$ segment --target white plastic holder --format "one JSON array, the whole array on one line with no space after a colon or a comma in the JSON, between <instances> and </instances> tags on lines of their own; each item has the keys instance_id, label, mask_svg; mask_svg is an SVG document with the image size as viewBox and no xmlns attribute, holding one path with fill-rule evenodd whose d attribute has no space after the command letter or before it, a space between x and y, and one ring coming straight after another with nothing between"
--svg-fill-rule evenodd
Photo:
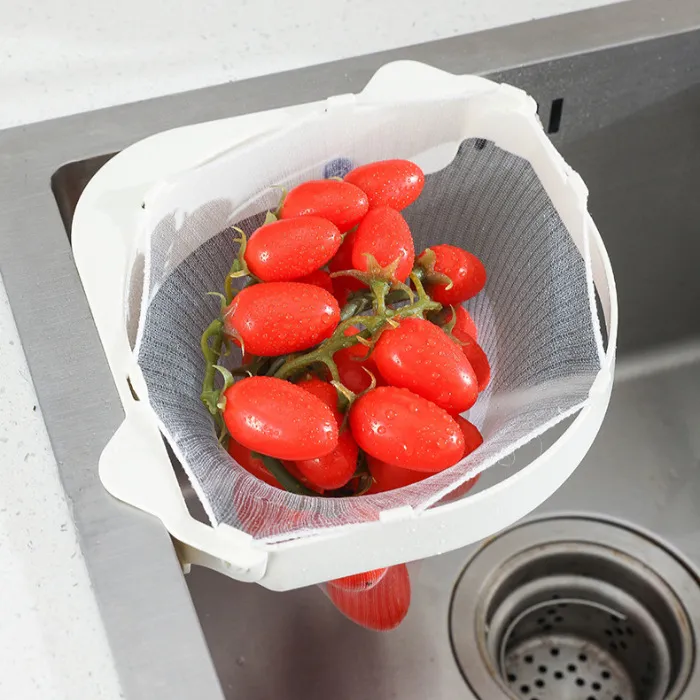
<instances>
[{"instance_id":1,"label":"white plastic holder","mask_svg":"<svg viewBox=\"0 0 700 700\"><path fill-rule=\"evenodd\" d=\"M99 473L105 488L115 497L159 518L177 541L185 571L192 564L204 565L241 581L256 582L272 590L293 589L368 570L432 556L479 541L513 524L539 506L565 482L587 453L603 421L612 388L618 320L615 280L602 240L587 210L587 189L578 175L566 164L541 129L534 101L520 90L473 76L455 76L422 64L402 61L383 66L360 94L334 97L328 100L185 127L161 133L132 145L107 163L89 183L78 204L73 221L72 239L75 259L126 417L100 456ZM384 511L377 521L321 531L318 535L277 543L262 543L228 525L210 526L191 518L161 437L158 420L147 401L148 391L128 344L123 296L142 203L160 182L319 109L339 109L359 105L431 100L460 97L479 97L469 114L471 131L530 161L580 251L589 246L593 279L601 304L609 342L586 403L569 411L576 418L556 442L531 463L494 486L457 501L418 512L408 507ZM525 120L530 131L527 141L512 135L520 133ZM515 119L521 129L509 128Z\"/></svg>"}]
</instances>

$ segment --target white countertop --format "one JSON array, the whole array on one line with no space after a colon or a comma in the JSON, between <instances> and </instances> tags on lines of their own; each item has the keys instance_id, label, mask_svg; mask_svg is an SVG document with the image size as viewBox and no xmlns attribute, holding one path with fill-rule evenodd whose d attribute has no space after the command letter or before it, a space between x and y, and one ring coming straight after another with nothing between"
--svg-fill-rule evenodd
<instances>
[{"instance_id":1,"label":"white countertop","mask_svg":"<svg viewBox=\"0 0 700 700\"><path fill-rule=\"evenodd\" d=\"M185 0L177 14L172 3L161 0L121 0L115 3L92 3L87 0L0 0L0 129L117 104L426 41L584 8L610 4L616 0L445 0L435 3L400 0L314 0L302 4L270 0ZM67 504L5 292L0 279L0 697L21 700L101 700L121 697Z\"/></svg>"}]
</instances>

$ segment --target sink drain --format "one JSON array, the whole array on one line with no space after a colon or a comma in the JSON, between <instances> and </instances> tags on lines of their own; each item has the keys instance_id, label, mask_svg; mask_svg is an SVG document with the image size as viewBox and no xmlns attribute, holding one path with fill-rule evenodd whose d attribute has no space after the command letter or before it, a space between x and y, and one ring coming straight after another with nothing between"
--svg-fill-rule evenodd
<instances>
[{"instance_id":1,"label":"sink drain","mask_svg":"<svg viewBox=\"0 0 700 700\"><path fill-rule=\"evenodd\" d=\"M694 672L694 619L700 615L700 590L694 577L678 559L658 544L621 526L580 518L560 518L527 523L501 535L482 548L467 565L455 589L450 614L450 628L455 656L464 676L479 700L695 700L700 697L700 679Z\"/></svg>"}]
</instances>

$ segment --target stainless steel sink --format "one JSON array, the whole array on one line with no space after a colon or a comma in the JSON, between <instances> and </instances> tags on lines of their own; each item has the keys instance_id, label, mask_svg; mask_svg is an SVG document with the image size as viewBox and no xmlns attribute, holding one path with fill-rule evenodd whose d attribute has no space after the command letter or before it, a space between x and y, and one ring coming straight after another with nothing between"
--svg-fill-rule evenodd
<instances>
[{"instance_id":1,"label":"stainless steel sink","mask_svg":"<svg viewBox=\"0 0 700 700\"><path fill-rule=\"evenodd\" d=\"M126 698L375 699L667 700L700 698L700 664L694 642L700 632L700 432L700 291L698 222L700 218L700 5L686 0L637 1L518 26L0 132L0 265L81 538L82 547ZM588 457L562 489L524 523L482 544L412 564L413 604L405 624L387 635L366 632L342 618L317 587L279 594L196 567L184 582L168 536L158 522L110 499L95 475L98 454L121 420L121 410L71 258L68 235L76 201L91 176L113 154L137 139L166 128L359 89L378 65L395 58L416 58L456 72L477 72L519 85L539 99L541 117L553 140L590 186L592 211L608 247L617 276L621 309L620 362L609 415ZM486 474L479 485L483 489L543 447L538 442ZM37 290L51 290L38 301Z\"/></svg>"}]
</instances>

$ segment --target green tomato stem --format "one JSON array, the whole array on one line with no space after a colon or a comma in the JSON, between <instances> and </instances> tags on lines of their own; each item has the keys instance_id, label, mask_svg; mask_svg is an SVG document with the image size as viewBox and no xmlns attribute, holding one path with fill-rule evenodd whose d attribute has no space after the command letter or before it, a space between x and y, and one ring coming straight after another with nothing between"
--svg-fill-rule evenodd
<instances>
[{"instance_id":1,"label":"green tomato stem","mask_svg":"<svg viewBox=\"0 0 700 700\"><path fill-rule=\"evenodd\" d=\"M387 324L399 319L417 316L421 317L427 312L439 310L443 307L433 300L426 294L420 281L416 277L414 281L418 298L412 303L397 309L391 309L383 306L383 313L372 316L363 315L353 316L342 322L338 325L333 335L310 352L288 359L275 374L277 378L286 379L316 363L323 363L330 371L334 381L339 381L335 364L332 358L338 351L352 346L359 342L358 334L348 336L344 333L353 326L362 326L372 336L379 331ZM399 290L405 299L409 296L403 290ZM386 294L388 290L388 284L382 293ZM378 311L382 306L378 303Z\"/></svg>"},{"instance_id":2,"label":"green tomato stem","mask_svg":"<svg viewBox=\"0 0 700 700\"><path fill-rule=\"evenodd\" d=\"M223 322L219 319L214 319L203 334L200 343L202 352L205 359L206 366L201 399L211 414L216 417L219 413L218 404L220 392L215 388L214 383L217 371L216 366L221 354L224 334L223 333Z\"/></svg>"},{"instance_id":3,"label":"green tomato stem","mask_svg":"<svg viewBox=\"0 0 700 700\"><path fill-rule=\"evenodd\" d=\"M252 452L253 457L259 458L270 473L279 483L285 490L300 495L317 497L319 494L307 488L286 470L280 460L256 452Z\"/></svg>"}]
</instances>

